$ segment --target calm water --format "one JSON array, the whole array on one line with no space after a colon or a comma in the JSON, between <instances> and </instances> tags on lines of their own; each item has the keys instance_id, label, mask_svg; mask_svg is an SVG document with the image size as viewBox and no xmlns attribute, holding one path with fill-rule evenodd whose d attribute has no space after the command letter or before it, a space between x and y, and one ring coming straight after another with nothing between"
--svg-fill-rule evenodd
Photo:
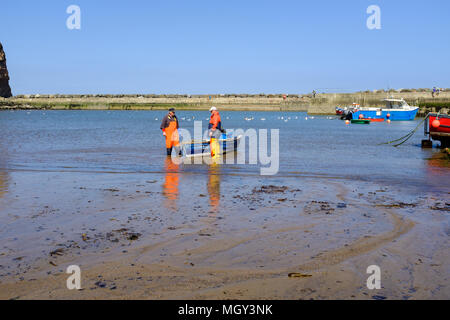
<instances>
[{"instance_id":1,"label":"calm water","mask_svg":"<svg viewBox=\"0 0 450 320\"><path fill-rule=\"evenodd\" d=\"M450 189L450 170L441 164L429 160L438 150L424 150L420 148L423 129L419 130L413 138L399 148L378 144L404 136L418 125L419 121L386 123L376 123L369 125L346 125L341 121L324 116L309 117L303 112L221 112L224 128L280 129L280 169L277 177L300 176L342 177L358 180L372 180L403 188L423 188L429 191L446 192ZM157 173L166 171L164 141L159 129L161 118L167 113L160 111L0 111L0 172L17 171L45 171ZM193 132L194 118L203 121L203 128L207 128L209 112L179 111L180 126ZM260 167L253 165L221 165L221 175L258 175ZM185 165L178 169L181 173L185 172L203 174L210 169L206 166ZM245 117L254 119L246 122Z\"/></svg>"}]
</instances>

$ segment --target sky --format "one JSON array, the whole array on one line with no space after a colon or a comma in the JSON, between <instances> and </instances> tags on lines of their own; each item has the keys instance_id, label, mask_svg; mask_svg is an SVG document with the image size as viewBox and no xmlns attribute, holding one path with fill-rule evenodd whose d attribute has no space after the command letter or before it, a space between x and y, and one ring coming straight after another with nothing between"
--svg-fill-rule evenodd
<instances>
[{"instance_id":1,"label":"sky","mask_svg":"<svg viewBox=\"0 0 450 320\"><path fill-rule=\"evenodd\" d=\"M13 94L137 94L280 93L339 92L395 88L450 87L450 0L417 1L413 0L317 0L313 1L287 0L221 0L158 1L146 0L110 1L100 0L1 0L0 39L5 50ZM78 5L81 11L81 30L68 30L66 22L70 15L66 11L70 5ZM379 5L381 12L381 29L369 30L366 22L370 15L366 9L371 5Z\"/></svg>"}]
</instances>

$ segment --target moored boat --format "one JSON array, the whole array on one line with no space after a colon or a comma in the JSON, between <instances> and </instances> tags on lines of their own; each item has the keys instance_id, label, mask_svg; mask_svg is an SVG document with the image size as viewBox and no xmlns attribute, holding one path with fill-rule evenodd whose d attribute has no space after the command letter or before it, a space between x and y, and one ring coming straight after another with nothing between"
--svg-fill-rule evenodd
<instances>
[{"instance_id":1,"label":"moored boat","mask_svg":"<svg viewBox=\"0 0 450 320\"><path fill-rule=\"evenodd\" d=\"M425 123L425 133L430 135L430 138L434 140L440 141L442 147L446 147L450 146L450 115L446 114L429 113L427 119Z\"/></svg>"},{"instance_id":2,"label":"moored boat","mask_svg":"<svg viewBox=\"0 0 450 320\"><path fill-rule=\"evenodd\" d=\"M346 119L346 120L350 120L352 119L347 119L349 117L347 116L352 114L351 113L358 109L360 105L356 103L353 103L352 106L340 107L339 106L335 108L336 112L336 115L340 115L342 120Z\"/></svg>"},{"instance_id":3,"label":"moored boat","mask_svg":"<svg viewBox=\"0 0 450 320\"><path fill-rule=\"evenodd\" d=\"M338 107L335 108L336 114L337 115L342 115L344 112L344 108Z\"/></svg>"},{"instance_id":4,"label":"moored boat","mask_svg":"<svg viewBox=\"0 0 450 320\"><path fill-rule=\"evenodd\" d=\"M182 143L182 155L188 158L197 157L211 157L211 142L208 140L204 140L200 141L191 141ZM217 148L216 153L219 155L237 151L242 136L240 135L236 137L229 135L223 134L217 141Z\"/></svg>"},{"instance_id":5,"label":"moored boat","mask_svg":"<svg viewBox=\"0 0 450 320\"><path fill-rule=\"evenodd\" d=\"M370 124L371 122L371 120L367 119L355 119L351 120L351 123L354 124Z\"/></svg>"},{"instance_id":6,"label":"moored boat","mask_svg":"<svg viewBox=\"0 0 450 320\"><path fill-rule=\"evenodd\" d=\"M386 120L383 118L370 118L364 119L364 118L360 120L368 120L372 122L383 122Z\"/></svg>"},{"instance_id":7,"label":"moored boat","mask_svg":"<svg viewBox=\"0 0 450 320\"><path fill-rule=\"evenodd\" d=\"M429 127L430 133L446 133L450 134L450 115L430 113L428 117L429 117Z\"/></svg>"},{"instance_id":8,"label":"moored boat","mask_svg":"<svg viewBox=\"0 0 450 320\"><path fill-rule=\"evenodd\" d=\"M420 108L413 106L409 106L407 102L403 99L396 99L391 98L382 100L387 104L384 108L368 107L364 107L353 111L353 119L367 118L374 119L388 119L392 121L409 121L414 120Z\"/></svg>"}]
</instances>

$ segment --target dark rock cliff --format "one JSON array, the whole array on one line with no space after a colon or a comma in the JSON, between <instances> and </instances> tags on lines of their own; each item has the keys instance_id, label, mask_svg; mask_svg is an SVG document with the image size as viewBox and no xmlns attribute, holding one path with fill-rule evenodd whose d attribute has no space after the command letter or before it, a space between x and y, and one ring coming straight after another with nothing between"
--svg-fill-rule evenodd
<instances>
[{"instance_id":1,"label":"dark rock cliff","mask_svg":"<svg viewBox=\"0 0 450 320\"><path fill-rule=\"evenodd\" d=\"M4 53L2 44L0 42L0 97L8 98L12 96L11 89L9 85L9 76L6 64L6 58L5 53Z\"/></svg>"}]
</instances>

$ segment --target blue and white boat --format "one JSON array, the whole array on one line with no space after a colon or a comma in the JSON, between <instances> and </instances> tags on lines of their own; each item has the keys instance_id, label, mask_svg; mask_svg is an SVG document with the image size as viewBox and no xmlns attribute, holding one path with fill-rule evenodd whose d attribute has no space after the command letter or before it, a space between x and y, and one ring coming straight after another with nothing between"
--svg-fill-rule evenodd
<instances>
[{"instance_id":1,"label":"blue and white boat","mask_svg":"<svg viewBox=\"0 0 450 320\"><path fill-rule=\"evenodd\" d=\"M183 157L189 158L198 157L211 157L211 140L202 140L198 141L192 140L193 141L183 142L182 145L182 153ZM242 135L234 136L232 132L227 134L223 133L217 141L218 145L218 155L224 155L224 154L237 151Z\"/></svg>"},{"instance_id":2,"label":"blue and white boat","mask_svg":"<svg viewBox=\"0 0 450 320\"><path fill-rule=\"evenodd\" d=\"M409 121L414 120L419 110L419 107L409 106L407 102L403 99L395 99L392 98L388 99L383 99L386 103L386 108L366 107L360 108L353 110L353 119L358 119L362 118L367 119L388 119L392 121Z\"/></svg>"}]
</instances>

